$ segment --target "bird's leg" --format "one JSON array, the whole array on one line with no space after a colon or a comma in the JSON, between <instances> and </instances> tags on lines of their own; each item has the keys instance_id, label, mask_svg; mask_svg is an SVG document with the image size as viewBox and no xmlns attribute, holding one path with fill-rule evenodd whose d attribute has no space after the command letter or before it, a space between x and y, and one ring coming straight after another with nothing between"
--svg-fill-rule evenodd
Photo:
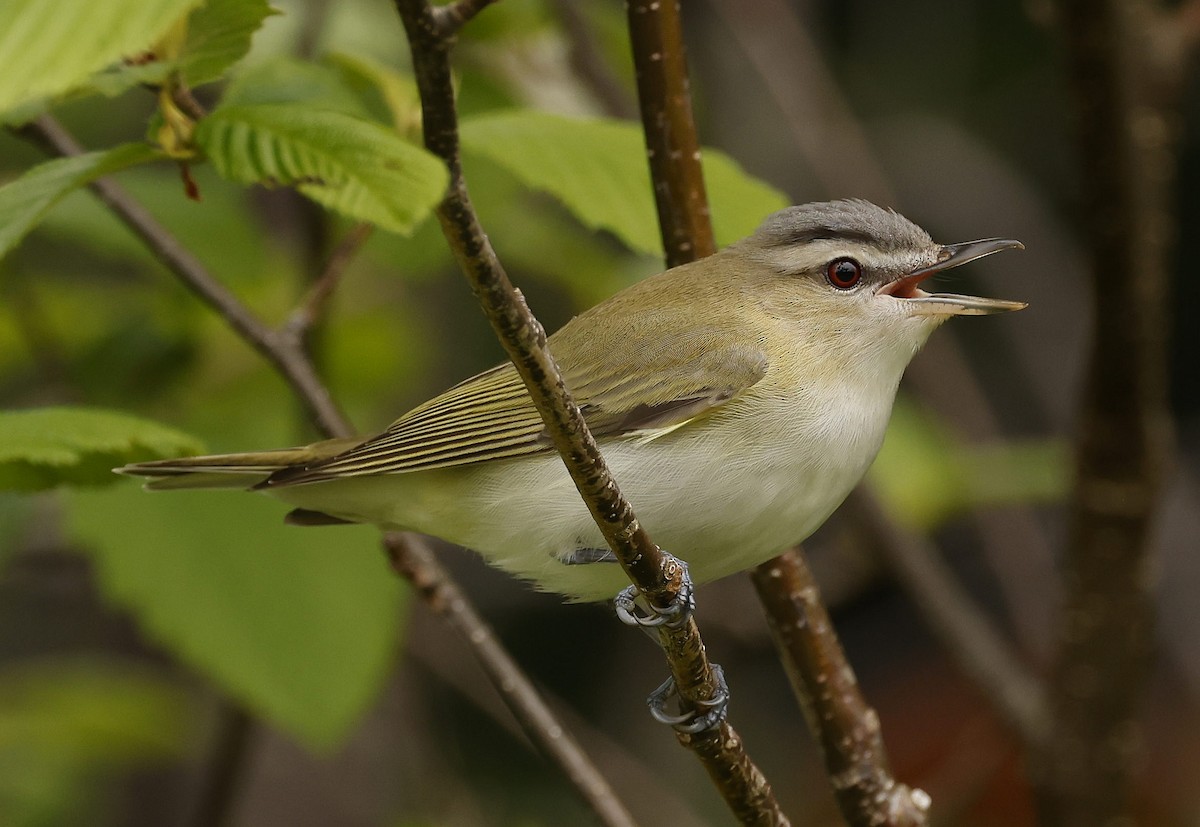
<instances>
[{"instance_id":1,"label":"bird's leg","mask_svg":"<svg viewBox=\"0 0 1200 827\"><path fill-rule=\"evenodd\" d=\"M655 632L660 627L676 629L686 624L696 608L693 583L686 564L681 560L677 560L682 569L680 588L671 605L663 609L650 604L635 586L626 587L614 598L614 607L618 617L623 623L640 628L662 645ZM646 698L651 715L658 721L673 727L680 733L694 734L710 730L720 725L726 719L729 692L722 668L716 664L712 664L714 691L711 698L695 702L696 709L677 714L666 712L666 706L672 696L679 697L674 678L670 677Z\"/></svg>"},{"instance_id":2,"label":"bird's leg","mask_svg":"<svg viewBox=\"0 0 1200 827\"><path fill-rule=\"evenodd\" d=\"M726 719L728 711L729 689L721 665L713 663L711 667L714 684L714 691L711 698L695 702L696 709L677 714L671 714L666 711L666 704L672 696L679 697L674 678L670 677L647 697L647 704L652 717L659 722L673 727L676 731L687 734L696 734L716 728Z\"/></svg>"},{"instance_id":3,"label":"bird's leg","mask_svg":"<svg viewBox=\"0 0 1200 827\"><path fill-rule=\"evenodd\" d=\"M644 599L639 589L632 585L620 591L614 599L614 607L619 619L627 625L648 628L663 626L674 629L682 627L688 622L696 607L693 584L686 563L676 558L676 562L682 567L680 587L670 605L664 608L656 607Z\"/></svg>"},{"instance_id":4,"label":"bird's leg","mask_svg":"<svg viewBox=\"0 0 1200 827\"><path fill-rule=\"evenodd\" d=\"M580 565L598 563L614 563L618 562L617 558L610 548L581 548L574 550L565 556L558 558L563 565Z\"/></svg>"}]
</instances>

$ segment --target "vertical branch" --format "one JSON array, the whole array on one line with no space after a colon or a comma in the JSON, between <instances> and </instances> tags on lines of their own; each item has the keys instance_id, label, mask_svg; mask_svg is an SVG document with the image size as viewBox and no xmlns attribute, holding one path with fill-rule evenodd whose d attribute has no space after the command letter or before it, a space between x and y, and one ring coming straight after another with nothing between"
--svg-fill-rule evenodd
<instances>
[{"instance_id":1,"label":"vertical branch","mask_svg":"<svg viewBox=\"0 0 1200 827\"><path fill-rule=\"evenodd\" d=\"M1095 320L1076 449L1077 480L1069 508L1069 537L1064 564L1065 602L1052 702L1055 727L1039 768L1040 804L1048 822L1065 825L1107 824L1128 818L1130 776L1136 756L1138 699L1150 667L1153 616L1150 535L1168 447L1163 309L1166 294L1167 244L1172 231L1166 198L1172 158L1162 87L1148 83L1149 6L1132 3L1064 0L1059 7L1074 101L1087 239L1092 262Z\"/></svg>"},{"instance_id":2,"label":"vertical branch","mask_svg":"<svg viewBox=\"0 0 1200 827\"><path fill-rule=\"evenodd\" d=\"M821 744L828 774L844 816L850 824L926 825L929 795L894 782L881 736L878 716L864 701L799 546L759 566L753 577L782 659L815 738ZM679 265L716 252L700 161L700 145L692 114L679 4L673 0L630 0L627 7L642 119L660 223L669 266Z\"/></svg>"},{"instance_id":3,"label":"vertical branch","mask_svg":"<svg viewBox=\"0 0 1200 827\"><path fill-rule=\"evenodd\" d=\"M628 21L637 81L638 96L661 233L668 266L675 266L716 253L701 163L700 146L692 114L689 79L681 21L679 0L628 0L627 5Z\"/></svg>"},{"instance_id":4,"label":"vertical branch","mask_svg":"<svg viewBox=\"0 0 1200 827\"><path fill-rule=\"evenodd\" d=\"M864 699L820 597L816 583L801 554L790 553L764 563L753 571L752 578L766 612L776 644L783 656L784 666L810 727L820 745L839 806L848 824L905 827L927 824L927 811L931 803L928 794L894 782L884 747L878 716Z\"/></svg>"},{"instance_id":5,"label":"vertical branch","mask_svg":"<svg viewBox=\"0 0 1200 827\"><path fill-rule=\"evenodd\" d=\"M457 119L449 57L458 29L487 4L487 0L460 0L452 5L432 7L427 0L394 0L405 28L422 105L425 146L444 161L451 176L447 192L436 211L446 238L498 338L516 368L586 506L627 575L653 606L668 607L680 592L684 570L676 559L661 552L648 536L612 476L547 347L545 332L503 269L474 211L462 172ZM731 809L743 822L775 825L787 823L765 779L746 754L740 738L726 721L713 729L679 738L703 763ZM697 711L717 693L717 682L694 620L689 616L684 624L660 627L660 638L683 706Z\"/></svg>"}]
</instances>

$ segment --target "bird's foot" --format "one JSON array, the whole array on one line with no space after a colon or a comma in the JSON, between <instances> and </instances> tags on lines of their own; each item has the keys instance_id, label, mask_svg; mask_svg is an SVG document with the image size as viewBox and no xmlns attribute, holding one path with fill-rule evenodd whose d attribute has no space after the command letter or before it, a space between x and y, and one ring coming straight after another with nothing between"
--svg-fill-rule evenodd
<instances>
[{"instance_id":1,"label":"bird's foot","mask_svg":"<svg viewBox=\"0 0 1200 827\"><path fill-rule=\"evenodd\" d=\"M672 696L679 697L674 678L670 677L647 698L647 703L650 713L657 721L670 726L680 733L689 734L696 734L715 729L726 719L728 710L729 690L721 665L713 663L711 667L714 683L714 691L711 698L695 702L696 709L677 714L666 712L666 705Z\"/></svg>"},{"instance_id":2,"label":"bird's foot","mask_svg":"<svg viewBox=\"0 0 1200 827\"><path fill-rule=\"evenodd\" d=\"M665 607L656 607L647 600L643 599L639 589L632 585L619 592L614 600L615 611L619 619L627 625L645 628L656 628L662 626L674 629L684 626L694 613L696 606L693 583L686 562L672 558L682 569L680 587L669 606Z\"/></svg>"}]
</instances>

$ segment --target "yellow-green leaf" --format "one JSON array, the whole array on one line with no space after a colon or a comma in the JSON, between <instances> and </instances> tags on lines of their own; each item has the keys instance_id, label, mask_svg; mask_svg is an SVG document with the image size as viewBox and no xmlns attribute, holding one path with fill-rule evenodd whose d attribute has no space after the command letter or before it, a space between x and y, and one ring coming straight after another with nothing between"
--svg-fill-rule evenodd
<instances>
[{"instance_id":1,"label":"yellow-green leaf","mask_svg":"<svg viewBox=\"0 0 1200 827\"><path fill-rule=\"evenodd\" d=\"M109 484L117 479L111 469L126 463L200 452L202 446L195 439L172 428L122 413L102 409L60 407L0 412L0 490L30 491L51 488L61 484L84 485Z\"/></svg>"},{"instance_id":2,"label":"yellow-green leaf","mask_svg":"<svg viewBox=\"0 0 1200 827\"><path fill-rule=\"evenodd\" d=\"M315 109L299 104L225 105L198 123L195 138L223 177L239 182L294 186L316 202L354 218L406 235L427 216L443 195L448 175L441 161L380 125L339 112Z\"/></svg>"},{"instance_id":3,"label":"yellow-green leaf","mask_svg":"<svg viewBox=\"0 0 1200 827\"><path fill-rule=\"evenodd\" d=\"M502 165L526 185L555 195L585 226L610 231L633 250L661 256L662 250L641 128L638 124L607 119L575 119L534 111L511 111L464 119L461 129L464 148ZM745 173L730 157L715 149L705 149L702 156L717 243L724 245L750 234L766 215L788 204L786 197L777 190Z\"/></svg>"}]
</instances>

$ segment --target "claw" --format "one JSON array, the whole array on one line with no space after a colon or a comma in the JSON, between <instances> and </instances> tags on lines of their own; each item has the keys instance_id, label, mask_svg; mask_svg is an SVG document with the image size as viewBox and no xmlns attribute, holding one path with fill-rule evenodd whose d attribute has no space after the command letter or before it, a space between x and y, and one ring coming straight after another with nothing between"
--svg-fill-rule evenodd
<instances>
[{"instance_id":1,"label":"claw","mask_svg":"<svg viewBox=\"0 0 1200 827\"><path fill-rule=\"evenodd\" d=\"M643 601L641 606L637 603L642 593L634 586L625 587L614 599L614 608L619 619L627 625L648 628L663 626L670 628L679 628L686 624L696 609L694 587L685 561L675 560L682 568L681 585L672 602L668 607L660 608Z\"/></svg>"},{"instance_id":2,"label":"claw","mask_svg":"<svg viewBox=\"0 0 1200 827\"><path fill-rule=\"evenodd\" d=\"M729 691L722 667L716 663L711 665L715 685L713 697L695 702L698 709L676 714L666 713L665 706L672 695L678 695L674 678L669 678L647 697L647 704L652 717L659 722L673 727L676 731L686 734L696 734L716 728L726 719L728 710Z\"/></svg>"}]
</instances>

